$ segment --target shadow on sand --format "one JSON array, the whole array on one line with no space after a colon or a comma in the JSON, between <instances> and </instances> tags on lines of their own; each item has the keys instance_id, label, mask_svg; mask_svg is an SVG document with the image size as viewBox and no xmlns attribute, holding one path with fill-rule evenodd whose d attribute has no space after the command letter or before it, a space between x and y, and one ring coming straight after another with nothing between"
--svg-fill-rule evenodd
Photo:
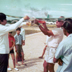
<instances>
[{"instance_id":1,"label":"shadow on sand","mask_svg":"<svg viewBox=\"0 0 72 72\"><path fill-rule=\"evenodd\" d=\"M29 59L24 61L25 63L26 65L27 63L27 66L23 65L17 67L18 69L22 69L30 67L38 64L38 62L43 62L43 59L35 58L31 59Z\"/></svg>"}]
</instances>

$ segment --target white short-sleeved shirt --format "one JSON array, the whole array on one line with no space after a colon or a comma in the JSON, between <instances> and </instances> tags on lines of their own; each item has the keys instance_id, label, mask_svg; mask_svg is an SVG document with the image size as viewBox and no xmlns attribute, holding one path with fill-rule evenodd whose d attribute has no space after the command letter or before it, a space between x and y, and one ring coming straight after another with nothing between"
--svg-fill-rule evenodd
<instances>
[{"instance_id":1,"label":"white short-sleeved shirt","mask_svg":"<svg viewBox=\"0 0 72 72\"><path fill-rule=\"evenodd\" d=\"M24 28L21 28L21 32L19 33L23 36L23 40L25 40L25 32ZM17 33L13 36L15 37L17 34Z\"/></svg>"},{"instance_id":2,"label":"white short-sleeved shirt","mask_svg":"<svg viewBox=\"0 0 72 72\"><path fill-rule=\"evenodd\" d=\"M23 37L20 33L19 36L17 33L14 38L15 38L15 42L16 46L17 44L22 45Z\"/></svg>"},{"instance_id":3,"label":"white short-sleeved shirt","mask_svg":"<svg viewBox=\"0 0 72 72\"><path fill-rule=\"evenodd\" d=\"M63 30L61 28L57 28L53 30L52 31L54 35L55 36L52 36L48 37L47 42L47 46L50 47L56 47L54 48L58 47L58 44L62 41L63 37Z\"/></svg>"},{"instance_id":4,"label":"white short-sleeved shirt","mask_svg":"<svg viewBox=\"0 0 72 72\"><path fill-rule=\"evenodd\" d=\"M71 34L61 42L58 47L55 54L55 58L57 59L61 58L63 62L63 65L58 67L57 71L55 72L72 72L72 34Z\"/></svg>"},{"instance_id":5,"label":"white short-sleeved shirt","mask_svg":"<svg viewBox=\"0 0 72 72\"><path fill-rule=\"evenodd\" d=\"M53 36L48 37L47 35L46 44L47 42L46 54L45 58L46 62L50 63L54 63L53 60L56 50L56 49L63 38L63 30L60 28L55 28L57 29L53 30L52 31L54 35L55 36Z\"/></svg>"}]
</instances>

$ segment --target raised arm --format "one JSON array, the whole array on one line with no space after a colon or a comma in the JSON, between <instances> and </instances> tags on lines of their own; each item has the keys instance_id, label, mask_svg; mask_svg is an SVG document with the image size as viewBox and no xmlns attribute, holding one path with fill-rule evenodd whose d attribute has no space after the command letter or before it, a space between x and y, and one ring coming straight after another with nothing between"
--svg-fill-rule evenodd
<instances>
[{"instance_id":1,"label":"raised arm","mask_svg":"<svg viewBox=\"0 0 72 72\"><path fill-rule=\"evenodd\" d=\"M46 23L43 23L43 27L39 24L38 20L34 20L36 21L34 23L38 25L40 29L45 35L52 36L54 35L52 31L47 28Z\"/></svg>"}]
</instances>

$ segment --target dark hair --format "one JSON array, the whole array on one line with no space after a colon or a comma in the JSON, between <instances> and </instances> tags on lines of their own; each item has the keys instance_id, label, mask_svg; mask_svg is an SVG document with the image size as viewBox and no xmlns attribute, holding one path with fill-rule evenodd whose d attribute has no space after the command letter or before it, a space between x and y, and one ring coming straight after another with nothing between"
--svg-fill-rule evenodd
<instances>
[{"instance_id":1,"label":"dark hair","mask_svg":"<svg viewBox=\"0 0 72 72\"><path fill-rule=\"evenodd\" d=\"M21 28L17 28L16 31L19 31L17 30L21 31Z\"/></svg>"},{"instance_id":2,"label":"dark hair","mask_svg":"<svg viewBox=\"0 0 72 72\"><path fill-rule=\"evenodd\" d=\"M1 21L6 20L6 15L4 13L0 13L0 19Z\"/></svg>"},{"instance_id":3,"label":"dark hair","mask_svg":"<svg viewBox=\"0 0 72 72\"><path fill-rule=\"evenodd\" d=\"M66 18L65 21L71 23L72 23L72 19L70 18Z\"/></svg>"},{"instance_id":4,"label":"dark hair","mask_svg":"<svg viewBox=\"0 0 72 72\"><path fill-rule=\"evenodd\" d=\"M12 34L12 32L8 32L11 34Z\"/></svg>"},{"instance_id":5,"label":"dark hair","mask_svg":"<svg viewBox=\"0 0 72 72\"><path fill-rule=\"evenodd\" d=\"M69 34L72 33L72 19L71 18L67 18L66 20L65 18L65 21L62 27L66 29L66 30Z\"/></svg>"}]
</instances>

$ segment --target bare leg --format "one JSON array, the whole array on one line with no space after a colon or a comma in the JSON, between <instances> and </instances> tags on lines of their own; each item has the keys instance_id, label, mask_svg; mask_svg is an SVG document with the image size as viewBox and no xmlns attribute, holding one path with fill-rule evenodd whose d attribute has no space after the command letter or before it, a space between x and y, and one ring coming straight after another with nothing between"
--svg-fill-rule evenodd
<instances>
[{"instance_id":1,"label":"bare leg","mask_svg":"<svg viewBox=\"0 0 72 72\"><path fill-rule=\"evenodd\" d=\"M25 59L24 56L24 50L23 53L23 61Z\"/></svg>"},{"instance_id":2,"label":"bare leg","mask_svg":"<svg viewBox=\"0 0 72 72\"><path fill-rule=\"evenodd\" d=\"M48 72L48 64L45 60L43 64L44 68L44 72Z\"/></svg>"},{"instance_id":3,"label":"bare leg","mask_svg":"<svg viewBox=\"0 0 72 72\"><path fill-rule=\"evenodd\" d=\"M44 72L49 72L47 71L51 72L54 72L54 64L52 63L47 63L45 60L43 64L44 68Z\"/></svg>"},{"instance_id":4,"label":"bare leg","mask_svg":"<svg viewBox=\"0 0 72 72\"><path fill-rule=\"evenodd\" d=\"M22 52L21 51L22 59L22 64L24 64L24 59L23 61L24 57L24 53Z\"/></svg>"},{"instance_id":5,"label":"bare leg","mask_svg":"<svg viewBox=\"0 0 72 72\"><path fill-rule=\"evenodd\" d=\"M48 63L48 68L49 72L54 72L54 64L52 63Z\"/></svg>"},{"instance_id":6,"label":"bare leg","mask_svg":"<svg viewBox=\"0 0 72 72\"><path fill-rule=\"evenodd\" d=\"M15 67L15 57L13 52L11 55L13 61L14 69Z\"/></svg>"},{"instance_id":7,"label":"bare leg","mask_svg":"<svg viewBox=\"0 0 72 72\"><path fill-rule=\"evenodd\" d=\"M8 66L7 70L11 71L11 68L9 68L9 54L8 57Z\"/></svg>"},{"instance_id":8,"label":"bare leg","mask_svg":"<svg viewBox=\"0 0 72 72\"><path fill-rule=\"evenodd\" d=\"M20 66L19 65L17 61L18 57L18 53L16 51L16 65Z\"/></svg>"},{"instance_id":9,"label":"bare leg","mask_svg":"<svg viewBox=\"0 0 72 72\"><path fill-rule=\"evenodd\" d=\"M16 63L17 65L17 61L18 55L16 51L16 53Z\"/></svg>"}]
</instances>

